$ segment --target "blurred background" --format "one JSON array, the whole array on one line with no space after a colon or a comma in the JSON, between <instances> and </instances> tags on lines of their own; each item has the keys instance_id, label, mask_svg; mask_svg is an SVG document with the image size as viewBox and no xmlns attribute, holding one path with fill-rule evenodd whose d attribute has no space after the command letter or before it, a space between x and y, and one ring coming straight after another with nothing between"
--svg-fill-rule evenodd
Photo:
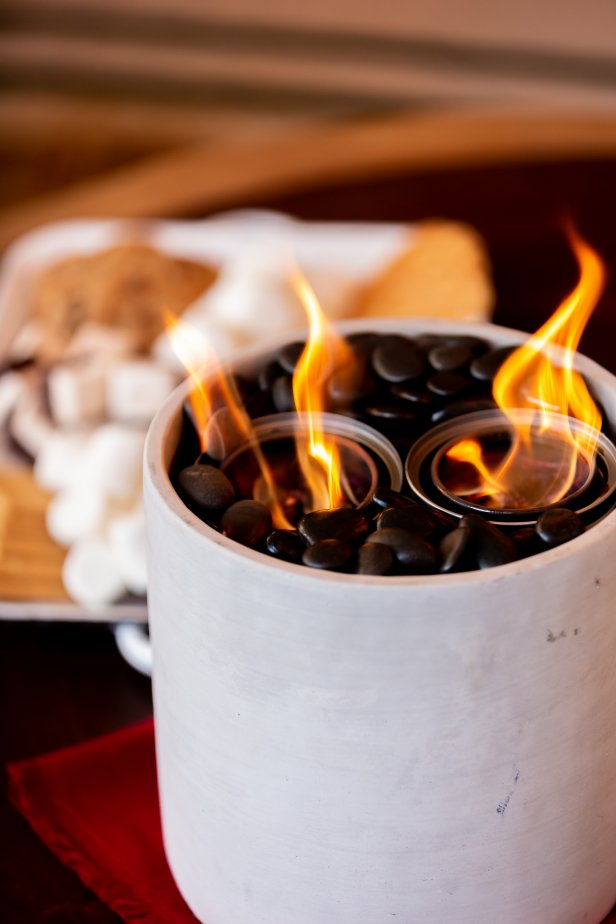
<instances>
[{"instance_id":1,"label":"blurred background","mask_svg":"<svg viewBox=\"0 0 616 924\"><path fill-rule=\"evenodd\" d=\"M423 3L313 0L308 4L290 4L281 0L228 0L223 4L197 0L3 0L0 45L0 122L2 126L0 185L1 222L10 222L15 204L91 176L193 143L212 145L263 140L305 125L402 112L421 114L472 107L499 109L538 107L587 113L613 113L616 103L616 7L611 0L523 1L511 4L472 0L462 5L451 0Z\"/></svg>"}]
</instances>

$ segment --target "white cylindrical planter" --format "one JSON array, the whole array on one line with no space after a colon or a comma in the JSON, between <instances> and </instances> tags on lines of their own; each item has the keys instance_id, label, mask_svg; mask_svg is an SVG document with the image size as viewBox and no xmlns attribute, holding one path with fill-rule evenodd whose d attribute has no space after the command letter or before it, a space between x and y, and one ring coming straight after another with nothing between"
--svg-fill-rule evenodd
<instances>
[{"instance_id":1,"label":"white cylindrical planter","mask_svg":"<svg viewBox=\"0 0 616 924\"><path fill-rule=\"evenodd\" d=\"M151 426L146 452L145 497L149 544L149 607L153 645L156 742L164 837L169 862L182 894L200 920L211 924L598 924L616 901L616 514L612 513L578 539L540 555L488 571L424 577L375 578L317 572L271 559L233 543L201 522L178 500L166 473L178 436L183 390L172 395ZM586 359L579 362L612 419L616 419L616 379ZM498 343L521 340L521 335L491 327L448 325L443 329L476 333ZM360 326L413 333L436 324L387 323Z\"/></svg>"}]
</instances>

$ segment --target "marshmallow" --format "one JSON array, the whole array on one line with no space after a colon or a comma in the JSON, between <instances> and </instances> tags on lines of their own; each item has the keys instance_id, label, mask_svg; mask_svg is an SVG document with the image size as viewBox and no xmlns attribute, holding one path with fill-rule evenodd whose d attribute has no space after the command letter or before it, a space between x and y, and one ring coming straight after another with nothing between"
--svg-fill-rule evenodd
<instances>
[{"instance_id":1,"label":"marshmallow","mask_svg":"<svg viewBox=\"0 0 616 924\"><path fill-rule=\"evenodd\" d=\"M0 426L5 426L13 410L14 410L25 391L26 385L23 376L17 372L8 372L0 377Z\"/></svg>"},{"instance_id":2,"label":"marshmallow","mask_svg":"<svg viewBox=\"0 0 616 924\"><path fill-rule=\"evenodd\" d=\"M61 490L77 483L80 477L82 469L82 456L89 437L89 431L68 432L61 430L54 430L43 444L36 458L34 469L34 475L37 482L43 489L53 492Z\"/></svg>"},{"instance_id":3,"label":"marshmallow","mask_svg":"<svg viewBox=\"0 0 616 924\"><path fill-rule=\"evenodd\" d=\"M148 423L177 383L177 379L174 373L160 365L146 359L126 359L114 365L109 371L106 384L106 406L108 415L115 420Z\"/></svg>"},{"instance_id":4,"label":"marshmallow","mask_svg":"<svg viewBox=\"0 0 616 924\"><path fill-rule=\"evenodd\" d=\"M62 571L64 586L71 597L84 608L95 609L111 604L125 593L126 589L116 561L107 544L99 538L89 538L76 543L67 554Z\"/></svg>"},{"instance_id":5,"label":"marshmallow","mask_svg":"<svg viewBox=\"0 0 616 924\"><path fill-rule=\"evenodd\" d=\"M135 351L137 344L135 338L126 328L116 327L89 321L80 325L67 346L64 355L67 360L86 358L95 360L98 364L124 357Z\"/></svg>"},{"instance_id":6,"label":"marshmallow","mask_svg":"<svg viewBox=\"0 0 616 924\"><path fill-rule=\"evenodd\" d=\"M232 268L213 284L204 298L207 302L207 317L211 323L231 332L240 342L247 342L266 336L304 326L306 322L306 315L299 299L286 279L256 279Z\"/></svg>"},{"instance_id":7,"label":"marshmallow","mask_svg":"<svg viewBox=\"0 0 616 924\"><path fill-rule=\"evenodd\" d=\"M110 550L116 562L126 587L133 593L140 595L145 594L147 585L146 566L146 551L145 528L143 509L141 507L126 515L113 517L110 521L107 532Z\"/></svg>"},{"instance_id":8,"label":"marshmallow","mask_svg":"<svg viewBox=\"0 0 616 924\"><path fill-rule=\"evenodd\" d=\"M19 446L34 459L46 441L53 432L53 425L45 409L43 397L41 390L36 383L25 389L16 404L9 420L9 430L12 437Z\"/></svg>"},{"instance_id":9,"label":"marshmallow","mask_svg":"<svg viewBox=\"0 0 616 924\"><path fill-rule=\"evenodd\" d=\"M193 306L204 311L210 322L232 332L244 342L284 331L290 331L307 325L306 311L292 283L294 265L282 245L270 240L250 247L226 265L217 280ZM320 269L312 269L306 275L325 314L334 319L346 316L352 311L353 286L350 281L336 272Z\"/></svg>"},{"instance_id":10,"label":"marshmallow","mask_svg":"<svg viewBox=\"0 0 616 924\"><path fill-rule=\"evenodd\" d=\"M46 514L46 525L48 533L55 542L64 547L68 547L78 540L100 533L103 529L107 518L107 502L102 492L94 490L80 481L78 484L60 491L49 503Z\"/></svg>"},{"instance_id":11,"label":"marshmallow","mask_svg":"<svg viewBox=\"0 0 616 924\"><path fill-rule=\"evenodd\" d=\"M66 546L86 537L103 533L108 520L119 507L131 505L139 498L141 489L142 457L146 432L125 425L108 423L97 428L87 439L79 454L77 478L54 497L47 509L47 529L52 538L61 545Z\"/></svg>"},{"instance_id":12,"label":"marshmallow","mask_svg":"<svg viewBox=\"0 0 616 924\"><path fill-rule=\"evenodd\" d=\"M231 273L250 277L257 283L278 282L284 279L288 279L295 265L293 251L283 236L269 234L258 239L254 239L235 252L234 256L226 263L223 269L224 273Z\"/></svg>"},{"instance_id":13,"label":"marshmallow","mask_svg":"<svg viewBox=\"0 0 616 924\"><path fill-rule=\"evenodd\" d=\"M68 364L60 364L51 368L48 377L48 397L53 418L60 426L73 426L102 419L105 412L105 365L90 361L81 361Z\"/></svg>"},{"instance_id":14,"label":"marshmallow","mask_svg":"<svg viewBox=\"0 0 616 924\"><path fill-rule=\"evenodd\" d=\"M60 426L74 426L87 422L96 421L105 418L107 395L107 380L116 363L126 357L135 349L135 339L124 329L88 322L80 326L70 342L63 356L63 362L51 367L48 378L48 390L49 402L53 418Z\"/></svg>"},{"instance_id":15,"label":"marshmallow","mask_svg":"<svg viewBox=\"0 0 616 924\"><path fill-rule=\"evenodd\" d=\"M93 493L99 493L112 500L129 503L138 497L141 489L142 461L145 438L145 430L120 423L106 423L96 429L89 438L82 457L82 468L81 481L90 487Z\"/></svg>"}]
</instances>

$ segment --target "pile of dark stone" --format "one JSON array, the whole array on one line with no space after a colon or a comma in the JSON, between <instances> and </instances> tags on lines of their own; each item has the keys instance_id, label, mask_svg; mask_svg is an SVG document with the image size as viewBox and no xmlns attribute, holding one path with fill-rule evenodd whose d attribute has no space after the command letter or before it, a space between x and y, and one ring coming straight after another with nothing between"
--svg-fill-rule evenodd
<instances>
[{"instance_id":1,"label":"pile of dark stone","mask_svg":"<svg viewBox=\"0 0 616 924\"><path fill-rule=\"evenodd\" d=\"M356 359L352 369L340 371L329 383L330 411L355 417L376 428L394 442L404 457L414 441L430 427L460 415L495 408L491 388L494 376L514 347L493 348L484 340L470 336L447 337L434 335L423 335L413 339L395 334L358 333L347 338ZM253 405L260 414L293 411L292 376L304 344L296 342L288 344L263 366L258 375L259 395L248 395L247 408L252 417Z\"/></svg>"},{"instance_id":2,"label":"pile of dark stone","mask_svg":"<svg viewBox=\"0 0 616 924\"><path fill-rule=\"evenodd\" d=\"M273 529L270 510L256 500L237 499L235 487L211 456L200 456L194 464L179 466L174 478L179 495L195 514L231 539L279 559L314 568L370 575L418 575L490 568L533 555L573 539L584 531L584 523L575 512L565 508L546 509L534 526L516 529L496 526L477 514L459 519L430 507L410 494L395 492L382 484L360 509L340 508L299 514L296 529ZM513 348L495 348L477 337L424 335L413 339L397 335L362 333L348 337L357 359L351 370L342 372L329 382L330 410L362 420L391 439L403 460L415 440L435 425L461 415L496 407L491 396L492 379ZM304 345L292 342L268 359L253 377L238 376L235 383L248 413L254 418L293 410L292 375Z\"/></svg>"}]
</instances>

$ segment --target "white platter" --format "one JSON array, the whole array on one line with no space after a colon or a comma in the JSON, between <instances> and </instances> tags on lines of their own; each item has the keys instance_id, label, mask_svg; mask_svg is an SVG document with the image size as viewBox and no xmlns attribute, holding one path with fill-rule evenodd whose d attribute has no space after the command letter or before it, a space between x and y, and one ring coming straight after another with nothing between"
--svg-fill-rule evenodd
<instances>
[{"instance_id":1,"label":"white platter","mask_svg":"<svg viewBox=\"0 0 616 924\"><path fill-rule=\"evenodd\" d=\"M374 275L411 242L414 232L408 225L371 223L305 222L274 212L248 210L231 212L201 220L181 221L78 220L46 225L20 238L7 250L0 267L0 359L30 313L33 282L44 268L68 257L94 253L121 242L139 240L171 255L221 266L242 248L258 243L276 243L292 254L300 267L309 275L310 269L331 270L353 283L360 283ZM0 600L0 618L108 622L147 622L147 607L143 602L117 604L92 611L70 603ZM11 461L5 448L0 447L0 463ZM264 330L265 337L277 332Z\"/></svg>"}]
</instances>

